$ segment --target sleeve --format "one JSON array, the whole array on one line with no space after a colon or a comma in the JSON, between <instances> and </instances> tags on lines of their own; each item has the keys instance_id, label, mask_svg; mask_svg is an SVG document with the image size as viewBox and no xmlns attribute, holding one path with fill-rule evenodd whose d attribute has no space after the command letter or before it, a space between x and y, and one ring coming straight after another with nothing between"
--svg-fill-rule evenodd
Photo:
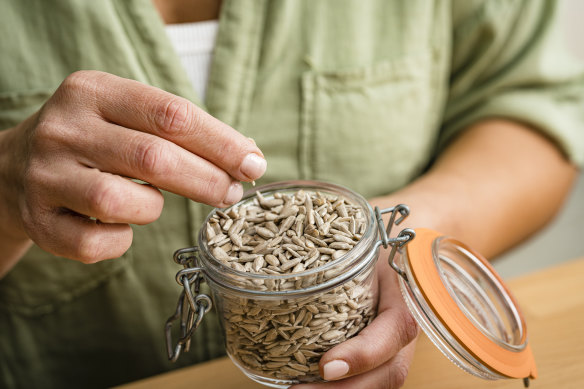
<instances>
[{"instance_id":1,"label":"sleeve","mask_svg":"<svg viewBox=\"0 0 584 389\"><path fill-rule=\"evenodd\" d=\"M452 63L449 94L439 141L439 148L443 148L457 133L476 122L490 118L504 118L524 123L543 133L561 149L567 158L580 167L584 167L584 68L566 49L559 24L556 0L488 0L480 2L463 0L454 2L452 12L453 30Z\"/></svg>"}]
</instances>

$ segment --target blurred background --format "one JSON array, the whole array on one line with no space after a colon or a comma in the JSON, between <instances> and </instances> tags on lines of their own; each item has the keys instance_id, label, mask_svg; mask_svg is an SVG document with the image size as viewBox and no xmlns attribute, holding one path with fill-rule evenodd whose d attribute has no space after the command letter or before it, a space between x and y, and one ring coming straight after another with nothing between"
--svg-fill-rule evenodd
<instances>
[{"instance_id":1,"label":"blurred background","mask_svg":"<svg viewBox=\"0 0 584 389\"><path fill-rule=\"evenodd\" d=\"M539 269L551 266L557 263L584 256L584 172L581 172L570 197L561 212L548 226L519 246L499 257L493 262L495 267L504 278L508 278ZM584 0L558 0L560 4L559 10L566 44L571 51L584 62ZM580 128L581 132L584 132L584 128Z\"/></svg>"}]
</instances>

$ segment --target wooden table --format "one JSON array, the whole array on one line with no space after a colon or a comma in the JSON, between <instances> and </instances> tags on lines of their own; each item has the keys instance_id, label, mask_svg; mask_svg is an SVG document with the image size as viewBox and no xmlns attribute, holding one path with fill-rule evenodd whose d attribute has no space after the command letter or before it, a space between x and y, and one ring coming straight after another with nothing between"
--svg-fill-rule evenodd
<instances>
[{"instance_id":1,"label":"wooden table","mask_svg":"<svg viewBox=\"0 0 584 389\"><path fill-rule=\"evenodd\" d=\"M584 388L584 258L511 280L508 284L521 306L528 325L528 334L538 367L539 378L531 382L531 388L561 389L572 388ZM523 388L522 382L518 380L485 381L465 373L449 362L431 343L425 335L421 335L418 341L416 353L405 387L407 389L419 388L446 389L466 388L481 389L508 388L519 389ZM186 388L223 389L260 389L267 388L246 378L231 362L227 357L139 381L123 386L124 389L144 389L155 388L178 389Z\"/></svg>"}]
</instances>

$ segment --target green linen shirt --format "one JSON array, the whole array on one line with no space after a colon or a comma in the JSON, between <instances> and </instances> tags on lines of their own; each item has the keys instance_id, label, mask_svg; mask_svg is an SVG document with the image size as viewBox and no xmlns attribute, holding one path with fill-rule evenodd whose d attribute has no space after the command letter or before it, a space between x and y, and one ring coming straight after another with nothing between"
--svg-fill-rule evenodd
<instances>
[{"instance_id":1,"label":"green linen shirt","mask_svg":"<svg viewBox=\"0 0 584 389\"><path fill-rule=\"evenodd\" d=\"M256 141L268 160L268 171L259 183L288 179L315 179L343 184L368 197L390 193L419 176L454 135L475 122L495 116L525 122L550 137L573 163L584 164L584 81L582 69L563 50L553 1L319 0L224 0L205 107L212 114ZM101 387L122 383L219 356L225 352L215 314L208 314L196 333L192 349L174 365L167 361L163 335L164 320L172 313L180 290L173 277L179 267L170 259L174 250L195 244L199 227L210 208L165 192L165 208L158 222L134 228L134 244L122 258L88 265L50 255L34 246L0 283L0 387ZM163 24L149 0L22 0L0 2L0 129L12 127L40 108L68 74L80 69L97 69L157 86L200 104L164 31Z\"/></svg>"}]
</instances>

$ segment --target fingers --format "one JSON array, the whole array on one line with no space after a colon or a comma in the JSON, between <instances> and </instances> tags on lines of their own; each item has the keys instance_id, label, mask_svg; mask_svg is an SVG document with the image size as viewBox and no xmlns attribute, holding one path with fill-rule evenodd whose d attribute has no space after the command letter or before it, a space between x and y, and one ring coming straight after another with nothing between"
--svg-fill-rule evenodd
<instances>
[{"instance_id":1,"label":"fingers","mask_svg":"<svg viewBox=\"0 0 584 389\"><path fill-rule=\"evenodd\" d=\"M66 210L54 209L43 214L42 222L40 222L29 232L33 241L44 250L57 255L87 263L92 263L107 259L111 259L119 257L125 253L131 245L133 234L131 227L126 224L105 224L70 212Z\"/></svg>"},{"instance_id":2,"label":"fingers","mask_svg":"<svg viewBox=\"0 0 584 389\"><path fill-rule=\"evenodd\" d=\"M69 209L79 214L93 217L104 223L118 223L143 225L155 221L161 214L164 200L162 195L157 189L147 185L142 185L116 175L101 172L95 169L80 166L76 169L71 169L67 175L48 184L47 192L51 194L54 200L54 204L60 208Z\"/></svg>"},{"instance_id":3,"label":"fingers","mask_svg":"<svg viewBox=\"0 0 584 389\"><path fill-rule=\"evenodd\" d=\"M296 385L291 387L291 389L352 389L356 388L379 389L396 389L401 387L405 382L411 362L413 358L415 347L415 342L404 348L390 360L384 363L367 373L339 380L323 383L316 384Z\"/></svg>"},{"instance_id":4,"label":"fingers","mask_svg":"<svg viewBox=\"0 0 584 389\"><path fill-rule=\"evenodd\" d=\"M91 94L95 96L95 105L98 112L104 119L128 128L145 132L170 141L210 162L238 180L249 181L259 178L266 171L266 162L259 148L250 140L229 126L216 119L185 99L135 81L121 78L110 74L98 72L77 72L68 77L61 88L78 91L84 95Z\"/></svg>"},{"instance_id":5,"label":"fingers","mask_svg":"<svg viewBox=\"0 0 584 389\"><path fill-rule=\"evenodd\" d=\"M86 165L105 171L142 180L162 189L187 197L193 200L221 208L231 205L240 200L243 194L243 188L240 182L235 180L223 170L206 160L193 154L171 142L152 135L134 131L128 131L123 127L103 122L94 122L91 133L79 139L74 146L80 159Z\"/></svg>"},{"instance_id":6,"label":"fingers","mask_svg":"<svg viewBox=\"0 0 584 389\"><path fill-rule=\"evenodd\" d=\"M379 285L379 293L378 316L356 336L331 349L320 360L321 374L326 380L333 380L361 374L374 369L391 359L416 338L419 331L419 327L404 303L400 293L395 273L391 272L384 263L376 268Z\"/></svg>"},{"instance_id":7,"label":"fingers","mask_svg":"<svg viewBox=\"0 0 584 389\"><path fill-rule=\"evenodd\" d=\"M266 161L255 143L230 127L217 120L186 100L152 87L101 72L85 71L72 74L26 126L27 134L24 155L26 171L22 179L20 218L26 232L39 246L55 254L89 262L119 256L130 246L133 232L127 224L147 224L160 216L163 200L159 190L148 185L141 185L121 177L138 178L160 188L218 207L226 207L240 200L244 191L239 180L250 181L259 178L266 170Z\"/></svg>"},{"instance_id":8,"label":"fingers","mask_svg":"<svg viewBox=\"0 0 584 389\"><path fill-rule=\"evenodd\" d=\"M157 189L77 164L72 164L70 160L63 159L44 163L42 167L33 164L26 175L27 194L23 203L23 223L28 236L43 249L54 254L88 263L119 257L128 249L132 241L133 232L128 223L141 224L149 223L159 217L163 204L162 195Z\"/></svg>"},{"instance_id":9,"label":"fingers","mask_svg":"<svg viewBox=\"0 0 584 389\"><path fill-rule=\"evenodd\" d=\"M325 380L334 380L363 373L376 368L391 358L416 338L418 331L417 325L409 312L400 306L380 313L372 323L365 328L356 336L342 343L325 354L320 361L321 374Z\"/></svg>"}]
</instances>

